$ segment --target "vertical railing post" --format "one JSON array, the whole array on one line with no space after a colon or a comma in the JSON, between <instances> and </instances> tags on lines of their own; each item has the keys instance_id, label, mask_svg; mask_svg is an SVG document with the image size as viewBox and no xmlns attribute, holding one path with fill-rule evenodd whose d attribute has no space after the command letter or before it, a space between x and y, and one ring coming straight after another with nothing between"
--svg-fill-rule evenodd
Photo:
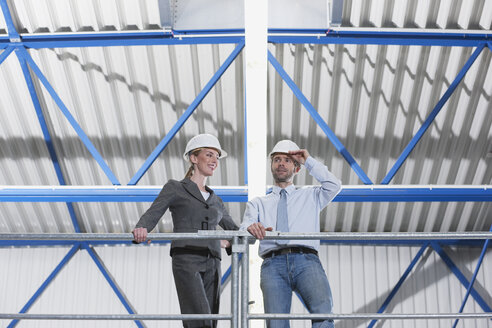
<instances>
[{"instance_id":1,"label":"vertical railing post","mask_svg":"<svg viewBox=\"0 0 492 328\"><path fill-rule=\"evenodd\" d=\"M238 236L234 236L232 240L232 262L231 269L232 273L231 278L231 311L232 315L231 322L231 328L239 328L238 323L239 325L239 309L238 305L239 293L239 254L238 250L239 238Z\"/></svg>"},{"instance_id":2,"label":"vertical railing post","mask_svg":"<svg viewBox=\"0 0 492 328\"><path fill-rule=\"evenodd\" d=\"M249 328L249 318L248 320L249 312L249 247L248 236L243 236L245 237L241 237L244 247L244 251L242 259L242 264L241 287L241 328Z\"/></svg>"}]
</instances>

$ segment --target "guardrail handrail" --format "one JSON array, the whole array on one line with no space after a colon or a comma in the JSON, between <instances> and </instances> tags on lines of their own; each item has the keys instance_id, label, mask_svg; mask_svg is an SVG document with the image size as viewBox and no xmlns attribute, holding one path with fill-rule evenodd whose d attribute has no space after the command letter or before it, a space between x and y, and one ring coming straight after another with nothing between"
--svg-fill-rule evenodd
<instances>
[{"instance_id":1,"label":"guardrail handrail","mask_svg":"<svg viewBox=\"0 0 492 328\"><path fill-rule=\"evenodd\" d=\"M390 314L373 313L367 314L278 314L274 313L256 314L250 314L248 309L249 271L249 245L257 240L245 231L218 231L199 231L195 233L149 233L148 238L155 241L193 239L232 239L231 314L180 314L158 315L152 314L102 315L52 314L0 313L0 319L41 320L197 320L201 319L220 320L231 320L231 328L248 327L249 320L282 319L298 320L309 319L326 319L341 320L350 319L355 320L366 319L469 319L492 318L492 313L440 313ZM267 232L265 239L316 240L391 240L395 239L412 240L435 240L458 239L467 240L476 239L483 240L492 239L492 232L481 232L331 232L309 233ZM0 233L0 240L54 240L87 242L88 241L132 241L134 236L130 233ZM243 260L241 286L239 286L239 256L241 252ZM239 291L240 287L242 296L239 300ZM241 325L238 324L241 316Z\"/></svg>"}]
</instances>

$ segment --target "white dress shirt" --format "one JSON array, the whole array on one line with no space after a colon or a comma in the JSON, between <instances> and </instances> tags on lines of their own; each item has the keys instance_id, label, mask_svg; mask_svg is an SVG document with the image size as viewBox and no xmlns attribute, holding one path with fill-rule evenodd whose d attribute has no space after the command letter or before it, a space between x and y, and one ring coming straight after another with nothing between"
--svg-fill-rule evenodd
<instances>
[{"instance_id":1,"label":"white dress shirt","mask_svg":"<svg viewBox=\"0 0 492 328\"><path fill-rule=\"evenodd\" d=\"M341 181L331 173L326 166L309 156L305 163L305 167L312 176L321 183L321 186L309 187L303 187L298 189L292 184L285 188L287 192L287 207L289 226L289 232L320 232L319 212L337 195L341 188ZM261 222L265 228L272 227L274 231L276 227L277 207L280 197L280 187L274 186L272 192L268 195L255 198L248 202L246 208L240 230L246 230L252 223ZM278 245L276 240L260 240L259 255L262 256L271 251L276 249L293 246L301 246L308 247L319 250L320 240L289 240L287 244L282 245Z\"/></svg>"}]
</instances>

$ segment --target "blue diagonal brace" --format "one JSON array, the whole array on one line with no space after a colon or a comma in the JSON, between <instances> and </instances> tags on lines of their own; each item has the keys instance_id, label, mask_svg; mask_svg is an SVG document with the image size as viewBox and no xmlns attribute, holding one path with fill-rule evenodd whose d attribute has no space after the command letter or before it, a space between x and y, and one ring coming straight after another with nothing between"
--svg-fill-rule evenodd
<instances>
[{"instance_id":1,"label":"blue diagonal brace","mask_svg":"<svg viewBox=\"0 0 492 328\"><path fill-rule=\"evenodd\" d=\"M209 92L217 82L234 60L240 53L244 47L244 40L239 43L202 90L201 91L196 98L182 115L171 129L157 146L141 167L128 183L128 185L135 185L142 177L176 134L195 110Z\"/></svg>"},{"instance_id":2,"label":"blue diagonal brace","mask_svg":"<svg viewBox=\"0 0 492 328\"><path fill-rule=\"evenodd\" d=\"M490 239L487 239L484 243L483 249L482 250L477 264L472 278L468 287L464 298L459 310L459 313L462 313L467 301L474 283L478 274L480 268L486 253L488 247L490 243ZM457 328L456 327L460 319L456 319L453 325L453 328ZM492 225L489 230L490 231L492 231Z\"/></svg>"},{"instance_id":3,"label":"blue diagonal brace","mask_svg":"<svg viewBox=\"0 0 492 328\"><path fill-rule=\"evenodd\" d=\"M382 305L376 313L383 313L386 309L402 285L422 256L425 251L429 245L429 243L422 246L407 268L406 270L390 293L385 300ZM377 320L372 320L368 326L368 328L372 328L376 324Z\"/></svg>"},{"instance_id":4,"label":"blue diagonal brace","mask_svg":"<svg viewBox=\"0 0 492 328\"><path fill-rule=\"evenodd\" d=\"M3 15L6 23L9 36L9 39L14 42L19 42L21 41L20 36L13 22L13 20L7 3L6 0L0 0L0 6L3 12Z\"/></svg>"},{"instance_id":5,"label":"blue diagonal brace","mask_svg":"<svg viewBox=\"0 0 492 328\"><path fill-rule=\"evenodd\" d=\"M369 178L345 147L336 136L314 107L303 94L302 92L286 72L270 51L268 51L268 60L273 66L292 91L297 98L304 106L312 117L323 131L338 151L345 159L363 182L365 184L373 184Z\"/></svg>"},{"instance_id":6,"label":"blue diagonal brace","mask_svg":"<svg viewBox=\"0 0 492 328\"><path fill-rule=\"evenodd\" d=\"M82 246L89 254L113 290L121 302L128 312L130 314L137 314L134 308L130 303L127 298L110 273L99 256L94 250L94 249L90 247L88 243L84 242L83 241ZM137 320L135 320L136 325L141 328L145 327L143 323Z\"/></svg>"},{"instance_id":7,"label":"blue diagonal brace","mask_svg":"<svg viewBox=\"0 0 492 328\"><path fill-rule=\"evenodd\" d=\"M20 47L15 51L20 57L28 63L30 67L50 94L79 137L87 149L92 155L102 169L113 185L121 185L109 167L78 123L75 119L44 75L34 61L30 55L24 47Z\"/></svg>"},{"instance_id":8,"label":"blue diagonal brace","mask_svg":"<svg viewBox=\"0 0 492 328\"><path fill-rule=\"evenodd\" d=\"M455 264L451 259L440 246L437 242L431 242L432 247L440 256L444 262L458 279L462 284L463 286L468 287L470 286L470 283L464 275L458 268ZM471 286L470 293L471 295L485 312L492 312L491 308L475 289Z\"/></svg>"},{"instance_id":9,"label":"blue diagonal brace","mask_svg":"<svg viewBox=\"0 0 492 328\"><path fill-rule=\"evenodd\" d=\"M80 248L80 243L76 243L69 251L48 277L29 300L26 304L20 311L19 313L26 313L32 306L38 298L39 298L49 285L56 277L59 273L65 266L73 257ZM15 327L19 321L19 318L11 321L7 328Z\"/></svg>"},{"instance_id":10,"label":"blue diagonal brace","mask_svg":"<svg viewBox=\"0 0 492 328\"><path fill-rule=\"evenodd\" d=\"M14 48L15 47L9 46L0 54L0 65L4 62L9 55L13 52Z\"/></svg>"},{"instance_id":11,"label":"blue diagonal brace","mask_svg":"<svg viewBox=\"0 0 492 328\"><path fill-rule=\"evenodd\" d=\"M472 54L458 74L447 90L438 102L430 114L407 146L397 160L388 173L381 182L381 184L388 184L400 168L430 126L445 104L457 87L477 58L485 46L485 43L481 43Z\"/></svg>"},{"instance_id":12,"label":"blue diagonal brace","mask_svg":"<svg viewBox=\"0 0 492 328\"><path fill-rule=\"evenodd\" d=\"M23 58L19 55L17 50L16 53L23 72L24 76L38 119L45 141L47 148L54 166L55 171L60 185L66 185L65 181L59 162L51 136L39 101L27 64ZM74 208L72 203L66 202L69 213L75 232L81 232L77 219Z\"/></svg>"}]
</instances>

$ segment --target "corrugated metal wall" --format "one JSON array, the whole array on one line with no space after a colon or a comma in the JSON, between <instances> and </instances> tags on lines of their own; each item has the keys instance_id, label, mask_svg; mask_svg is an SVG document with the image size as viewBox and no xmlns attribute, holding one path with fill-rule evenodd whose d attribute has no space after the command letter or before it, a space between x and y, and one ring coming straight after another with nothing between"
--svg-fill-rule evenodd
<instances>
[{"instance_id":1,"label":"corrugated metal wall","mask_svg":"<svg viewBox=\"0 0 492 328\"><path fill-rule=\"evenodd\" d=\"M376 313L418 251L419 247L323 245L321 249L320 256L331 286L334 302L334 313ZM179 313L179 306L172 277L169 253L169 246L131 247L96 247L95 250L139 314L166 314ZM28 313L71 314L127 314L125 310L86 251L79 251L61 272ZM387 313L457 313L466 290L434 251L428 249L388 307ZM3 295L0 299L0 311L6 313L17 313L67 252L68 248L16 248L12 249L0 249L0 260L3 268L0 272L0 289ZM134 323L125 321L25 321L20 322L19 327L135 327ZM447 253L467 278L471 279L480 252L480 248L446 248ZM488 250L475 284L476 289L488 304L492 304L492 252ZM452 320L387 320L382 327L450 327ZM230 285L227 285L221 297L221 313L230 313ZM366 327L369 321L336 321L336 328ZM491 327L487 320L463 320L458 327ZM179 322L157 321L145 321L147 327L180 327ZM464 313L483 313L480 307L471 296L464 309ZM292 313L307 313L300 302L294 295ZM310 327L310 321L292 321L292 327ZM223 273L230 264L230 257L223 256ZM6 326L8 321L0 319L0 325ZM222 322L220 327L228 327L230 323Z\"/></svg>"}]
</instances>

